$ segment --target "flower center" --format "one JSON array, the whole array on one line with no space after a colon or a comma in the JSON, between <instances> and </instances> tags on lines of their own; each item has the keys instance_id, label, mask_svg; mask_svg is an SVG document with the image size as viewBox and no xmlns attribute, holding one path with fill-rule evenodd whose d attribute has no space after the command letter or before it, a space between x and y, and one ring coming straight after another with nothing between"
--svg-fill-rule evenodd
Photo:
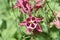
<instances>
[{"instance_id":1,"label":"flower center","mask_svg":"<svg viewBox=\"0 0 60 40\"><path fill-rule=\"evenodd\" d=\"M33 24L33 21L31 19L30 24Z\"/></svg>"}]
</instances>

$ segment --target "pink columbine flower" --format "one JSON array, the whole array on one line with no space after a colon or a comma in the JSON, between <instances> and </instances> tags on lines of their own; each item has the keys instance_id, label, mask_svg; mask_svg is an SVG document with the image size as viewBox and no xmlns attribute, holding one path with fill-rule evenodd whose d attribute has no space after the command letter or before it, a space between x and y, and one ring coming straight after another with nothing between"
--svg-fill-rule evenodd
<instances>
[{"instance_id":1,"label":"pink columbine flower","mask_svg":"<svg viewBox=\"0 0 60 40\"><path fill-rule=\"evenodd\" d=\"M54 14L55 18L53 22L57 29L60 29L60 22L56 13Z\"/></svg>"},{"instance_id":2,"label":"pink columbine flower","mask_svg":"<svg viewBox=\"0 0 60 40\"><path fill-rule=\"evenodd\" d=\"M38 9L43 7L44 5L44 0L36 0L36 3L34 7L35 8L38 10Z\"/></svg>"},{"instance_id":3,"label":"pink columbine flower","mask_svg":"<svg viewBox=\"0 0 60 40\"><path fill-rule=\"evenodd\" d=\"M26 12L30 13L31 11L31 5L29 4L29 0L17 0L17 2L14 6L14 8L15 8L19 7L20 8L22 13L26 13Z\"/></svg>"},{"instance_id":4,"label":"pink columbine flower","mask_svg":"<svg viewBox=\"0 0 60 40\"><path fill-rule=\"evenodd\" d=\"M57 29L60 29L60 21L57 19L55 19L54 22L53 22Z\"/></svg>"},{"instance_id":5,"label":"pink columbine flower","mask_svg":"<svg viewBox=\"0 0 60 40\"><path fill-rule=\"evenodd\" d=\"M40 32L42 32L42 30L40 26L39 27L38 22L41 22L42 20L42 18L36 18L31 16L24 21L19 24L22 26L26 26L27 30L26 31L28 35L31 31L31 30L36 31L36 30Z\"/></svg>"}]
</instances>

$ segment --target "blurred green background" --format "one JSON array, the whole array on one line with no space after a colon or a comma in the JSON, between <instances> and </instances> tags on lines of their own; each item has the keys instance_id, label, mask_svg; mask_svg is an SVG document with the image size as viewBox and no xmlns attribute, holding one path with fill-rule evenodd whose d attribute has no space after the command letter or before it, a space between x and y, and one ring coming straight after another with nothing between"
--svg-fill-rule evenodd
<instances>
[{"instance_id":1,"label":"blurred green background","mask_svg":"<svg viewBox=\"0 0 60 40\"><path fill-rule=\"evenodd\" d=\"M60 7L59 4L60 4L60 0L47 0L48 1L48 5L46 4L45 5L44 8L40 8L37 13L39 13L39 14L34 14L34 12L32 12L35 17L37 17L40 16L43 17L44 19L43 19L43 23L41 25L43 30L43 33L35 34L32 39L31 39L30 35L26 35L25 33L26 33L26 28L25 27L20 27L19 24L21 21L25 20L28 17L27 14L23 15L23 14L21 14L20 10L19 10L19 8L16 9L13 9L13 7L12 6L15 5L15 3L17 2L17 0L0 0L0 40L60 40L60 30L56 29L55 27L53 27L49 29L49 26L48 25L46 25L46 21L47 23L50 23L50 21L52 21L53 20L53 13L52 13L51 8L53 11L57 11L60 10ZM47 9L46 11L45 9ZM50 5L48 6L48 5ZM49 8L49 7L51 7ZM46 16L46 15L48 15ZM48 17L47 17L48 16Z\"/></svg>"}]
</instances>

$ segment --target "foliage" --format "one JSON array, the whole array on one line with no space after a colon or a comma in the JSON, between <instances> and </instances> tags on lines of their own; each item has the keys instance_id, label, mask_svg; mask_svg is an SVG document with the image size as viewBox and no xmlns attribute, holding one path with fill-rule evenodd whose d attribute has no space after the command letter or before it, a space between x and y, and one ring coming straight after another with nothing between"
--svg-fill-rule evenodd
<instances>
[{"instance_id":1,"label":"foliage","mask_svg":"<svg viewBox=\"0 0 60 40\"><path fill-rule=\"evenodd\" d=\"M31 39L31 35L26 35L26 28L19 25L19 23L26 19L28 17L27 14L23 15L22 13L21 15L21 12L19 8L15 9L12 8L12 7L16 2L16 0L0 0L0 40L60 40L60 29L57 29L55 26L51 27L50 27L49 23L53 21L54 18L53 13L55 11L59 11L60 9L60 8L59 4L60 0L46 0L48 1L45 0L46 2L44 7L39 9L35 15L33 10L32 12L33 14L33 15L37 17L41 16L42 18L43 16L43 22L39 23L41 26L43 30L43 32L42 33L34 34L32 38ZM52 10L53 10L53 11L52 12ZM39 14L38 15L38 13L39 13ZM47 26L47 24L48 24L48 25Z\"/></svg>"}]
</instances>

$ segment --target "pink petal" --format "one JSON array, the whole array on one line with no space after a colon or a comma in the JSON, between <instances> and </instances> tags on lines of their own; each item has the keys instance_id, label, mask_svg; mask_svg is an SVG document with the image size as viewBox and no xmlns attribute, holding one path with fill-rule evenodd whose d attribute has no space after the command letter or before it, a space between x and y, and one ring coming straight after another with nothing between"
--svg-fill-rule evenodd
<instances>
[{"instance_id":1,"label":"pink petal","mask_svg":"<svg viewBox=\"0 0 60 40\"><path fill-rule=\"evenodd\" d=\"M37 25L36 30L40 32L42 32L42 28L41 27Z\"/></svg>"},{"instance_id":2,"label":"pink petal","mask_svg":"<svg viewBox=\"0 0 60 40\"><path fill-rule=\"evenodd\" d=\"M28 22L32 20L32 16L29 16L26 20L27 22L28 20Z\"/></svg>"},{"instance_id":3,"label":"pink petal","mask_svg":"<svg viewBox=\"0 0 60 40\"><path fill-rule=\"evenodd\" d=\"M28 13L32 12L31 11L31 8L29 4L26 4L26 6L28 9Z\"/></svg>"},{"instance_id":4,"label":"pink petal","mask_svg":"<svg viewBox=\"0 0 60 40\"><path fill-rule=\"evenodd\" d=\"M28 2L30 0L23 0Z\"/></svg>"},{"instance_id":5,"label":"pink petal","mask_svg":"<svg viewBox=\"0 0 60 40\"><path fill-rule=\"evenodd\" d=\"M54 22L53 22L56 27L56 28L60 29L60 21L57 19L55 19Z\"/></svg>"},{"instance_id":6,"label":"pink petal","mask_svg":"<svg viewBox=\"0 0 60 40\"><path fill-rule=\"evenodd\" d=\"M34 29L31 27L31 23L29 26L26 27L29 29Z\"/></svg>"},{"instance_id":7,"label":"pink petal","mask_svg":"<svg viewBox=\"0 0 60 40\"><path fill-rule=\"evenodd\" d=\"M38 22L34 21L35 24Z\"/></svg>"},{"instance_id":8,"label":"pink petal","mask_svg":"<svg viewBox=\"0 0 60 40\"><path fill-rule=\"evenodd\" d=\"M26 21L22 22L19 24L22 26L26 26Z\"/></svg>"},{"instance_id":9,"label":"pink petal","mask_svg":"<svg viewBox=\"0 0 60 40\"><path fill-rule=\"evenodd\" d=\"M42 32L42 31L41 27L37 26L33 31L34 34L41 32Z\"/></svg>"},{"instance_id":10,"label":"pink petal","mask_svg":"<svg viewBox=\"0 0 60 40\"><path fill-rule=\"evenodd\" d=\"M26 34L30 34L30 32L31 30L27 28L26 30Z\"/></svg>"},{"instance_id":11,"label":"pink petal","mask_svg":"<svg viewBox=\"0 0 60 40\"><path fill-rule=\"evenodd\" d=\"M19 4L20 4L22 9L26 12L26 10L23 4L23 0L18 0Z\"/></svg>"},{"instance_id":12,"label":"pink petal","mask_svg":"<svg viewBox=\"0 0 60 40\"><path fill-rule=\"evenodd\" d=\"M26 27L30 29L35 29L37 25L38 24L33 24L35 23L31 24L28 26Z\"/></svg>"},{"instance_id":13,"label":"pink petal","mask_svg":"<svg viewBox=\"0 0 60 40\"><path fill-rule=\"evenodd\" d=\"M26 19L26 21L30 21L32 19L30 17Z\"/></svg>"},{"instance_id":14,"label":"pink petal","mask_svg":"<svg viewBox=\"0 0 60 40\"><path fill-rule=\"evenodd\" d=\"M34 8L36 8L36 12L40 7L41 9L44 5L44 0L36 0L36 4L35 4Z\"/></svg>"},{"instance_id":15,"label":"pink petal","mask_svg":"<svg viewBox=\"0 0 60 40\"><path fill-rule=\"evenodd\" d=\"M42 7L39 5L37 6L36 4L35 7L37 10L40 8Z\"/></svg>"},{"instance_id":16,"label":"pink petal","mask_svg":"<svg viewBox=\"0 0 60 40\"><path fill-rule=\"evenodd\" d=\"M32 17L33 22L35 19L35 17Z\"/></svg>"},{"instance_id":17,"label":"pink petal","mask_svg":"<svg viewBox=\"0 0 60 40\"><path fill-rule=\"evenodd\" d=\"M33 24L31 24L31 27L34 28L36 26Z\"/></svg>"},{"instance_id":18,"label":"pink petal","mask_svg":"<svg viewBox=\"0 0 60 40\"><path fill-rule=\"evenodd\" d=\"M18 0L19 3L23 3L23 0Z\"/></svg>"},{"instance_id":19,"label":"pink petal","mask_svg":"<svg viewBox=\"0 0 60 40\"><path fill-rule=\"evenodd\" d=\"M60 26L56 26L57 29L60 29Z\"/></svg>"},{"instance_id":20,"label":"pink petal","mask_svg":"<svg viewBox=\"0 0 60 40\"><path fill-rule=\"evenodd\" d=\"M25 24L28 26L30 26L30 23Z\"/></svg>"},{"instance_id":21,"label":"pink petal","mask_svg":"<svg viewBox=\"0 0 60 40\"><path fill-rule=\"evenodd\" d=\"M57 26L59 26L60 22L59 24L59 20L54 20L54 24Z\"/></svg>"},{"instance_id":22,"label":"pink petal","mask_svg":"<svg viewBox=\"0 0 60 40\"><path fill-rule=\"evenodd\" d=\"M21 11L24 15L26 13L24 11L21 7Z\"/></svg>"},{"instance_id":23,"label":"pink petal","mask_svg":"<svg viewBox=\"0 0 60 40\"><path fill-rule=\"evenodd\" d=\"M13 8L16 8L20 6L19 3L16 3Z\"/></svg>"},{"instance_id":24,"label":"pink petal","mask_svg":"<svg viewBox=\"0 0 60 40\"><path fill-rule=\"evenodd\" d=\"M36 18L35 22L36 21L37 22L41 22L42 20L42 18Z\"/></svg>"}]
</instances>

